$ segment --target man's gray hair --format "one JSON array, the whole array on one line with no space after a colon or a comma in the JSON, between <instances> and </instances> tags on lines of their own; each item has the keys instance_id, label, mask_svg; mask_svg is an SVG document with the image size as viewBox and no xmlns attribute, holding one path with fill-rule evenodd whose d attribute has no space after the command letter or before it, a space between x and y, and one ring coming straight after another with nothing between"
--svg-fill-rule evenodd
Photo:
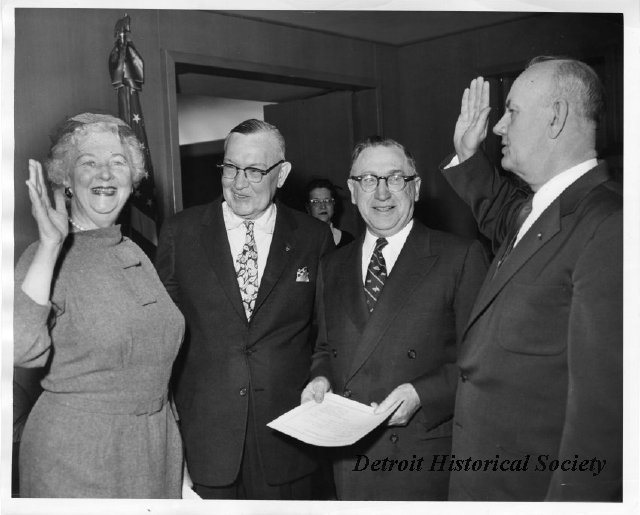
<instances>
[{"instance_id":1,"label":"man's gray hair","mask_svg":"<svg viewBox=\"0 0 640 515\"><path fill-rule=\"evenodd\" d=\"M228 141L231 134L236 133L246 135L264 132L272 134L276 140L281 154L279 157L285 160L285 140L278 128L273 125L261 120L255 119L249 119L242 122L232 129L225 139L224 146L224 150L226 151Z\"/></svg>"},{"instance_id":2,"label":"man's gray hair","mask_svg":"<svg viewBox=\"0 0 640 515\"><path fill-rule=\"evenodd\" d=\"M588 65L580 61L571 58L560 56L539 56L534 58L528 63L527 68L539 63L553 61L557 62L554 74L555 87L551 94L552 98L563 98L575 105L579 115L597 124L600 122L605 110L604 88L596 72Z\"/></svg>"},{"instance_id":3,"label":"man's gray hair","mask_svg":"<svg viewBox=\"0 0 640 515\"><path fill-rule=\"evenodd\" d=\"M415 160L411 153L400 143L392 139L374 135L375 136L370 136L362 140L356 144L352 152L351 161L351 170L355 162L359 156L365 149L379 146L386 147L395 147L402 151L407 161L410 171L417 175Z\"/></svg>"}]
</instances>

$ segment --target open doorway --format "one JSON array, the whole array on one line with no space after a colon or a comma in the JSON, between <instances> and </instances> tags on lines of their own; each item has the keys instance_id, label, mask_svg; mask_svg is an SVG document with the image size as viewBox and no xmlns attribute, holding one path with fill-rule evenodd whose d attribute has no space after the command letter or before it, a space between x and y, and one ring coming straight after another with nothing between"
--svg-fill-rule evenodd
<instances>
[{"instance_id":1,"label":"open doorway","mask_svg":"<svg viewBox=\"0 0 640 515\"><path fill-rule=\"evenodd\" d=\"M378 100L374 83L357 77L329 76L303 70L265 68L255 63L223 61L208 58L206 64L201 56L177 55L167 52L167 71L174 74L169 82L170 139L174 149L169 184L171 201L170 213L198 204L209 202L221 194L220 178L215 166L223 157L223 139L230 129L241 121L252 117L261 118L277 126L284 135L287 145L287 159L293 163L293 170L279 196L281 201L294 208L304 210L304 186L313 178L326 177L339 186L340 200L344 208L340 226L350 232L357 233L360 227L359 217L350 203L346 184L350 155L354 142L364 136L379 132ZM200 124L199 136L194 138L185 124ZM184 116L190 110L194 112L193 101L207 107L195 108L196 115Z\"/></svg>"},{"instance_id":2,"label":"open doorway","mask_svg":"<svg viewBox=\"0 0 640 515\"><path fill-rule=\"evenodd\" d=\"M265 119L264 107L325 94L326 89L247 78L221 75L214 68L177 63L176 69L177 99L183 208L212 201L221 194L220 180L215 165L223 161L223 142L230 129L248 118Z\"/></svg>"}]
</instances>

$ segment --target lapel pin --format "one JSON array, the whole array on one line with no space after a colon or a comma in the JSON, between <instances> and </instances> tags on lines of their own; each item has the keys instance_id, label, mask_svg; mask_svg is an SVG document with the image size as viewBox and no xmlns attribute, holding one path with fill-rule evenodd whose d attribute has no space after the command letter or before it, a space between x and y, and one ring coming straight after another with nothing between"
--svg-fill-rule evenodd
<instances>
[{"instance_id":1,"label":"lapel pin","mask_svg":"<svg viewBox=\"0 0 640 515\"><path fill-rule=\"evenodd\" d=\"M288 244L286 244L285 247L285 252L289 252L291 249L290 245Z\"/></svg>"},{"instance_id":2,"label":"lapel pin","mask_svg":"<svg viewBox=\"0 0 640 515\"><path fill-rule=\"evenodd\" d=\"M296 278L296 282L309 282L309 275L308 268L306 267L302 267L297 270Z\"/></svg>"}]
</instances>

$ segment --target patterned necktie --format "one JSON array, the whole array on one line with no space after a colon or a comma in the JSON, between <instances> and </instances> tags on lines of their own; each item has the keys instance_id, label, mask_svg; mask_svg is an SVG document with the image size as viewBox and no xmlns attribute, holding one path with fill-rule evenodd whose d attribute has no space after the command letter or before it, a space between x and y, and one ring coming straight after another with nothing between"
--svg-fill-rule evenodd
<instances>
[{"instance_id":1,"label":"patterned necktie","mask_svg":"<svg viewBox=\"0 0 640 515\"><path fill-rule=\"evenodd\" d=\"M378 238L368 267L364 285L365 295L369 311L372 312L383 287L387 276L386 265L382 250L389 242L384 238Z\"/></svg>"},{"instance_id":2,"label":"patterned necktie","mask_svg":"<svg viewBox=\"0 0 640 515\"><path fill-rule=\"evenodd\" d=\"M244 245L240 253L237 258L237 278L247 320L251 319L258 291L258 260L257 249L253 229L254 222L250 221L244 222L246 229L246 236Z\"/></svg>"}]
</instances>

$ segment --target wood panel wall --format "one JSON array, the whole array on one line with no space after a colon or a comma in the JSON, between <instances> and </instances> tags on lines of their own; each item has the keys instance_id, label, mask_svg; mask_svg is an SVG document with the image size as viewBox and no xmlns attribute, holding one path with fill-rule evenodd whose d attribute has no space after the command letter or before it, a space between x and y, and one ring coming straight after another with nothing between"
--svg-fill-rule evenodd
<instances>
[{"instance_id":1,"label":"wood panel wall","mask_svg":"<svg viewBox=\"0 0 640 515\"><path fill-rule=\"evenodd\" d=\"M49 147L48 134L52 128L66 117L85 110L97 109L116 113L117 104L108 73L107 60L114 42L113 29L118 18L124 15L124 11L108 9L15 9L15 143L14 162L15 196L15 260L26 246L37 238L36 226L31 217L26 187L27 158L43 159ZM165 144L167 140L167 108L164 92L162 61L164 51L225 58L281 67L298 68L319 74L359 76L369 80L376 79L375 55L376 45L372 43L203 11L141 10L127 10L131 18L132 39L145 61L145 82L141 96L151 153L164 214L169 210L168 177L169 150Z\"/></svg>"},{"instance_id":2,"label":"wood panel wall","mask_svg":"<svg viewBox=\"0 0 640 515\"><path fill-rule=\"evenodd\" d=\"M451 138L462 90L476 74L526 62L531 56L548 53L570 53L581 57L596 53L621 56L622 30L620 24L598 15L546 14L397 48L295 28L201 11L155 10L130 10L133 41L145 60L146 79L142 99L152 157L165 215L169 204L168 178L167 115L162 59L165 51L246 61L274 67L300 68L317 74L358 76L375 82L378 113L384 134L405 144L416 156L423 183L422 197L417 210L417 215L433 226L470 236L476 235L475 224L465 207L449 189L437 171L438 162L452 149ZM24 183L28 157L43 158L48 148L48 133L63 118L85 110L96 109L116 112L116 101L108 73L107 59L114 42L113 27L123 11L111 9L26 9L15 9L15 164L15 242L16 260L27 244L37 238ZM620 65L610 69L621 78L622 69ZM616 109L622 110L621 88Z\"/></svg>"},{"instance_id":3,"label":"wood panel wall","mask_svg":"<svg viewBox=\"0 0 640 515\"><path fill-rule=\"evenodd\" d=\"M438 166L447 153L453 152L452 136L459 110L462 93L474 76L521 68L532 58L538 55L568 55L582 60L595 56L606 56L606 76L601 77L608 92L609 116L614 117L621 153L622 109L622 15L575 14L541 14L514 21L403 47L399 52L396 75L399 79L393 85L392 100L383 95L383 103L394 106L395 120L391 123L385 114L385 125L392 129L392 134L407 145L415 155L423 180L421 201L416 209L426 222L435 227L473 237L476 233L476 227L468 209L453 192L438 171ZM502 114L504 106L492 106L496 116Z\"/></svg>"}]
</instances>

